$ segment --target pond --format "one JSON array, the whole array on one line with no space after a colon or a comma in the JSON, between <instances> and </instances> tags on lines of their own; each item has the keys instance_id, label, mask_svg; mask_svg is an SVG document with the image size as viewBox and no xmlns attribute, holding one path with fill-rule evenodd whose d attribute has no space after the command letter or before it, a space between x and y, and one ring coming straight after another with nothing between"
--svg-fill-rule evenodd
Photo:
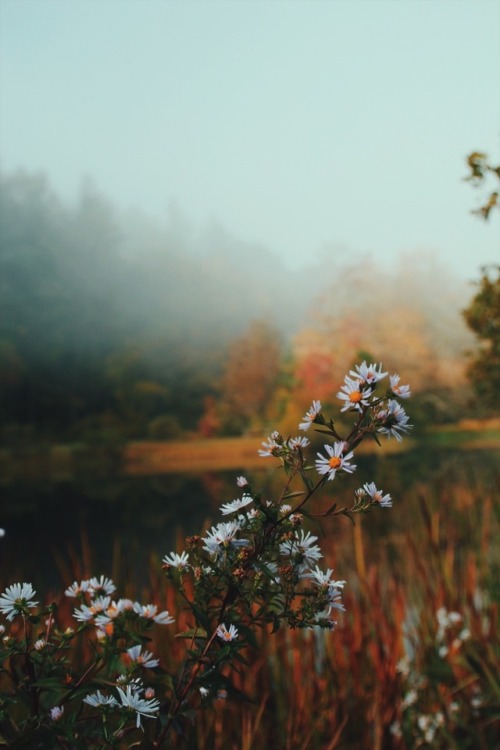
<instances>
[{"instance_id":1,"label":"pond","mask_svg":"<svg viewBox=\"0 0 500 750\"><path fill-rule=\"evenodd\" d=\"M183 536L201 532L207 525L221 520L219 505L242 495L235 478L243 473L255 488L262 489L265 497L273 498L282 486L284 476L273 459L263 459L261 468L242 468L228 471L130 476L114 472L72 477L39 479L27 477L8 480L2 487L1 524L7 533L0 541L0 584L4 586L15 581L31 581L37 590L60 590L61 585L81 576L107 574L122 584L130 580L138 587L147 584L151 565L161 569L161 558L171 550L182 548ZM376 559L383 553L393 555L396 544L423 522L419 499L424 495L435 506L441 502L441 514L456 517L456 499L462 490L493 494L498 477L500 450L453 450L419 447L400 453L363 455L357 459L358 469L354 475L341 477L330 483L315 501L318 513L338 498L340 504L348 502L356 488L371 480L394 498L394 507L363 517L363 533L371 559ZM324 527L329 537L334 536L339 545L352 534L350 522L345 517L327 521ZM465 555L469 530L454 532ZM469 507L466 514L480 513L479 507ZM329 561L338 556L331 544Z\"/></svg>"}]
</instances>

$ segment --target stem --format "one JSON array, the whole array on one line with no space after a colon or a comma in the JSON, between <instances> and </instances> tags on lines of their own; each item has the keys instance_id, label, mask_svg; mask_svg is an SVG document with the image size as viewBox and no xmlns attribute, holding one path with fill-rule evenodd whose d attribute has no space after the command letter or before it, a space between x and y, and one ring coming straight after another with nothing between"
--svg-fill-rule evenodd
<instances>
[{"instance_id":1,"label":"stem","mask_svg":"<svg viewBox=\"0 0 500 750\"><path fill-rule=\"evenodd\" d=\"M202 653L194 665L190 676L186 684L180 693L175 703L165 727L157 741L153 742L153 746L157 748L161 746L167 735L178 712L186 697L189 693L196 678L215 638L217 633L216 628L205 646ZM224 600L219 619L221 619L225 606ZM187 661L185 661L182 674L184 673Z\"/></svg>"},{"instance_id":2,"label":"stem","mask_svg":"<svg viewBox=\"0 0 500 750\"><path fill-rule=\"evenodd\" d=\"M79 687L86 678L98 665L102 657L98 657L98 658L94 663L90 665L84 673L79 679L74 686L71 687L63 696L60 702L60 706L67 701L78 687ZM98 672L104 666L103 662L97 671Z\"/></svg>"},{"instance_id":3,"label":"stem","mask_svg":"<svg viewBox=\"0 0 500 750\"><path fill-rule=\"evenodd\" d=\"M38 715L39 711L39 689L32 684L36 681L36 676L34 666L29 653L28 644L28 639L26 617L24 613L22 614L24 635L24 657L26 668L30 681L30 686L29 690L32 698L34 715Z\"/></svg>"}]
</instances>

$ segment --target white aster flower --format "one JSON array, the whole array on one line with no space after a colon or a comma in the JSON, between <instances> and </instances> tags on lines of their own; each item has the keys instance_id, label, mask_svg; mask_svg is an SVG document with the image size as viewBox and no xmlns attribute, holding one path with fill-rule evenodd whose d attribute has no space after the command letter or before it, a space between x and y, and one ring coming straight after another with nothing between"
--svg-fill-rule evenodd
<instances>
[{"instance_id":1,"label":"white aster flower","mask_svg":"<svg viewBox=\"0 0 500 750\"><path fill-rule=\"evenodd\" d=\"M332 607L345 612L345 608L341 600L342 590L346 582L344 581L340 581L332 580L333 570L329 569L323 571L317 566L302 578L311 578L318 586L320 588L326 591L329 607L326 616L330 614Z\"/></svg>"},{"instance_id":2,"label":"white aster flower","mask_svg":"<svg viewBox=\"0 0 500 750\"><path fill-rule=\"evenodd\" d=\"M120 607L120 599L119 602L111 601L108 607L105 611L105 616L110 619L114 619L120 615L122 611ZM133 603L131 603L131 604L133 608Z\"/></svg>"},{"instance_id":3,"label":"white aster flower","mask_svg":"<svg viewBox=\"0 0 500 750\"><path fill-rule=\"evenodd\" d=\"M116 678L116 686L129 684L135 692L143 692L144 689L142 679L139 677L134 678L130 678L130 675L122 674Z\"/></svg>"},{"instance_id":4,"label":"white aster flower","mask_svg":"<svg viewBox=\"0 0 500 750\"><path fill-rule=\"evenodd\" d=\"M221 623L217 628L216 633L218 637L227 642L232 641L236 639L238 635L238 631L236 627L231 623L228 629L225 624Z\"/></svg>"},{"instance_id":5,"label":"white aster flower","mask_svg":"<svg viewBox=\"0 0 500 750\"><path fill-rule=\"evenodd\" d=\"M84 698L83 702L93 707L97 708L109 706L119 706L118 701L112 696L106 696L102 694L98 689L97 692L89 695Z\"/></svg>"},{"instance_id":6,"label":"white aster flower","mask_svg":"<svg viewBox=\"0 0 500 750\"><path fill-rule=\"evenodd\" d=\"M314 568L303 574L302 578L309 578L320 587L327 587L333 585L337 586L342 588L345 584L345 581L336 581L332 580L333 570L328 568L325 572L317 566Z\"/></svg>"},{"instance_id":7,"label":"white aster flower","mask_svg":"<svg viewBox=\"0 0 500 750\"><path fill-rule=\"evenodd\" d=\"M318 400L313 400L313 401L309 409L304 416L302 422L298 425L300 430L307 431L320 413L321 411L321 402Z\"/></svg>"},{"instance_id":8,"label":"white aster flower","mask_svg":"<svg viewBox=\"0 0 500 750\"><path fill-rule=\"evenodd\" d=\"M146 700L140 697L140 691L128 684L125 691L121 688L117 687L122 706L133 711L137 714L136 725L137 728L141 727L141 717L152 718L158 713L160 705L158 699Z\"/></svg>"},{"instance_id":9,"label":"white aster flower","mask_svg":"<svg viewBox=\"0 0 500 750\"><path fill-rule=\"evenodd\" d=\"M287 504L282 504L279 508L280 515L282 515L284 516L291 512L292 508L291 505Z\"/></svg>"},{"instance_id":10,"label":"white aster flower","mask_svg":"<svg viewBox=\"0 0 500 750\"><path fill-rule=\"evenodd\" d=\"M243 476L238 476L236 482L237 486L241 488L248 486L248 480Z\"/></svg>"},{"instance_id":11,"label":"white aster flower","mask_svg":"<svg viewBox=\"0 0 500 750\"><path fill-rule=\"evenodd\" d=\"M50 716L53 721L58 721L62 718L64 711L64 707L62 706L56 706L51 709L50 710Z\"/></svg>"},{"instance_id":12,"label":"white aster flower","mask_svg":"<svg viewBox=\"0 0 500 750\"><path fill-rule=\"evenodd\" d=\"M44 649L46 647L47 643L45 639L41 638L37 640L36 640L34 644L34 647L36 651L40 651Z\"/></svg>"},{"instance_id":13,"label":"white aster flower","mask_svg":"<svg viewBox=\"0 0 500 750\"><path fill-rule=\"evenodd\" d=\"M158 666L159 662L158 658L152 658L153 654L145 649L144 653L142 650L142 646L139 644L127 649L127 653L130 661L143 667L151 669Z\"/></svg>"},{"instance_id":14,"label":"white aster flower","mask_svg":"<svg viewBox=\"0 0 500 750\"><path fill-rule=\"evenodd\" d=\"M399 385L400 376L395 374L389 376L390 382L390 389L394 395L400 398L409 398L411 395L411 393L409 385Z\"/></svg>"},{"instance_id":15,"label":"white aster flower","mask_svg":"<svg viewBox=\"0 0 500 750\"><path fill-rule=\"evenodd\" d=\"M330 630L334 630L337 624L337 621L335 621L330 617L331 611L331 607L329 607L321 612L317 612L314 616L315 622L320 623L322 627L326 627Z\"/></svg>"},{"instance_id":16,"label":"white aster flower","mask_svg":"<svg viewBox=\"0 0 500 750\"><path fill-rule=\"evenodd\" d=\"M352 450L344 456L345 442L335 442L332 446L326 444L324 447L328 455L326 458L321 453L317 452L318 458L314 463L319 474L323 475L327 475L328 480L333 480L337 471L342 470L351 473L356 469L356 465L349 463L349 459L353 457Z\"/></svg>"},{"instance_id":17,"label":"white aster flower","mask_svg":"<svg viewBox=\"0 0 500 750\"><path fill-rule=\"evenodd\" d=\"M181 570L186 570L189 566L189 555L184 550L180 555L173 552L163 558L163 563L170 566L170 567L177 568Z\"/></svg>"},{"instance_id":18,"label":"white aster flower","mask_svg":"<svg viewBox=\"0 0 500 750\"><path fill-rule=\"evenodd\" d=\"M353 376L354 379L359 379L363 382L369 385L374 385L388 374L387 372L382 372L382 364L380 363L378 371L376 364L367 365L366 360L360 365L355 365L355 371L351 370L349 374Z\"/></svg>"},{"instance_id":19,"label":"white aster flower","mask_svg":"<svg viewBox=\"0 0 500 750\"><path fill-rule=\"evenodd\" d=\"M146 619L151 620L158 624L171 624L175 622L175 619L166 611L158 613L158 606L150 604L144 606L135 601L134 606L134 610L137 614Z\"/></svg>"},{"instance_id":20,"label":"white aster flower","mask_svg":"<svg viewBox=\"0 0 500 750\"><path fill-rule=\"evenodd\" d=\"M90 583L90 580L84 580L79 583L76 581L70 586L64 592L66 596L71 598L75 598L84 593L88 591Z\"/></svg>"},{"instance_id":21,"label":"white aster flower","mask_svg":"<svg viewBox=\"0 0 500 750\"><path fill-rule=\"evenodd\" d=\"M364 383L358 379L353 381L349 376L346 376L344 385L342 386L340 391L336 394L338 399L345 401L345 403L341 410L343 412L351 409L361 411L363 407L369 406L369 399L372 393L372 389L364 390Z\"/></svg>"},{"instance_id":22,"label":"white aster flower","mask_svg":"<svg viewBox=\"0 0 500 750\"><path fill-rule=\"evenodd\" d=\"M311 442L305 437L294 437L289 439L288 444L289 448L293 450L302 449L308 446Z\"/></svg>"},{"instance_id":23,"label":"white aster flower","mask_svg":"<svg viewBox=\"0 0 500 750\"><path fill-rule=\"evenodd\" d=\"M90 606L82 604L81 609L74 609L74 618L81 622L86 622L95 618L96 616L105 614L110 604L110 599L109 595L104 597L97 597Z\"/></svg>"},{"instance_id":24,"label":"white aster flower","mask_svg":"<svg viewBox=\"0 0 500 750\"><path fill-rule=\"evenodd\" d=\"M439 629L443 631L449 629L455 624L462 622L462 615L459 613L454 611L448 612L445 607L440 607L436 612L436 618L439 625Z\"/></svg>"},{"instance_id":25,"label":"white aster flower","mask_svg":"<svg viewBox=\"0 0 500 750\"><path fill-rule=\"evenodd\" d=\"M227 515L235 512L245 507L253 502L253 498L249 495L244 494L241 499L236 499L230 502L226 503L221 506L221 511L223 515Z\"/></svg>"},{"instance_id":26,"label":"white aster flower","mask_svg":"<svg viewBox=\"0 0 500 750\"><path fill-rule=\"evenodd\" d=\"M392 507L392 500L390 494L383 495L383 491L378 490L374 482L369 483L364 483L363 488L364 492L369 495L374 503L378 503L382 507Z\"/></svg>"},{"instance_id":27,"label":"white aster flower","mask_svg":"<svg viewBox=\"0 0 500 750\"><path fill-rule=\"evenodd\" d=\"M89 582L88 590L92 597L98 596L111 595L116 589L116 587L111 579L104 577L106 576L101 575L99 579L96 577L91 578Z\"/></svg>"},{"instance_id":28,"label":"white aster flower","mask_svg":"<svg viewBox=\"0 0 500 750\"><path fill-rule=\"evenodd\" d=\"M30 583L18 583L10 585L0 598L0 610L11 622L15 616L21 614L27 614L27 610L36 606L38 602L32 600L36 593Z\"/></svg>"},{"instance_id":29,"label":"white aster flower","mask_svg":"<svg viewBox=\"0 0 500 750\"><path fill-rule=\"evenodd\" d=\"M388 400L387 408L378 412L377 417L383 424L376 430L384 434L389 438L392 436L396 437L397 441L401 443L402 437L401 433L406 433L413 427L408 422L409 418L404 409L396 400Z\"/></svg>"},{"instance_id":30,"label":"white aster flower","mask_svg":"<svg viewBox=\"0 0 500 750\"><path fill-rule=\"evenodd\" d=\"M403 675L404 677L408 677L410 670L410 663L408 657L404 657L398 661L396 665L396 671Z\"/></svg>"},{"instance_id":31,"label":"white aster flower","mask_svg":"<svg viewBox=\"0 0 500 750\"><path fill-rule=\"evenodd\" d=\"M267 440L262 442L263 449L258 449L258 454L262 457L269 457L275 455L276 450L282 447L279 441L281 435L275 430Z\"/></svg>"},{"instance_id":32,"label":"white aster flower","mask_svg":"<svg viewBox=\"0 0 500 750\"><path fill-rule=\"evenodd\" d=\"M285 541L280 544L280 554L291 557L298 557L303 565L309 566L314 563L323 556L319 547L315 543L319 537L313 535L309 532L305 533L302 528L298 534L293 538Z\"/></svg>"},{"instance_id":33,"label":"white aster flower","mask_svg":"<svg viewBox=\"0 0 500 750\"><path fill-rule=\"evenodd\" d=\"M203 547L209 554L216 556L220 553L222 549L232 546L237 547L245 546L249 543L247 539L237 539L236 536L240 529L240 524L236 521L223 522L212 528L206 535L205 543Z\"/></svg>"},{"instance_id":34,"label":"white aster flower","mask_svg":"<svg viewBox=\"0 0 500 750\"><path fill-rule=\"evenodd\" d=\"M411 689L406 694L403 699L402 706L404 708L406 708L416 703L418 698L418 694L416 690L415 689Z\"/></svg>"},{"instance_id":35,"label":"white aster flower","mask_svg":"<svg viewBox=\"0 0 500 750\"><path fill-rule=\"evenodd\" d=\"M102 613L95 616L94 625L99 629L98 638L102 639L108 635L109 635L109 627L113 628L113 626L109 624L112 623L112 618L107 614L102 614Z\"/></svg>"},{"instance_id":36,"label":"white aster flower","mask_svg":"<svg viewBox=\"0 0 500 750\"><path fill-rule=\"evenodd\" d=\"M331 612L331 608L335 608L341 611L346 611L345 607L341 600L342 592L342 588L337 585L331 584L333 585L328 586L327 592L327 596ZM337 582L340 583L345 583L343 582Z\"/></svg>"}]
</instances>

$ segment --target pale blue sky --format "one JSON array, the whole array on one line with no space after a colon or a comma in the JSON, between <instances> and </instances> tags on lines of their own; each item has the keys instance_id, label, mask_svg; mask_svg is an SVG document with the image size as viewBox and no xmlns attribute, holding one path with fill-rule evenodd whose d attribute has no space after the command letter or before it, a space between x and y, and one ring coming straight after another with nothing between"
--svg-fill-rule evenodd
<instances>
[{"instance_id":1,"label":"pale blue sky","mask_svg":"<svg viewBox=\"0 0 500 750\"><path fill-rule=\"evenodd\" d=\"M420 250L433 253L466 277L475 278L482 263L499 261L499 216L485 224L469 214L478 196L463 181L466 153L483 148L497 161L500 156L500 2L489 0L0 0L0 163L3 170L45 170L59 195L73 201L86 175L120 207L136 206L163 220L174 204L200 232L214 220L245 241L261 243L296 267L317 256L343 252L352 257L368 254L387 263L404 253Z\"/></svg>"}]
</instances>

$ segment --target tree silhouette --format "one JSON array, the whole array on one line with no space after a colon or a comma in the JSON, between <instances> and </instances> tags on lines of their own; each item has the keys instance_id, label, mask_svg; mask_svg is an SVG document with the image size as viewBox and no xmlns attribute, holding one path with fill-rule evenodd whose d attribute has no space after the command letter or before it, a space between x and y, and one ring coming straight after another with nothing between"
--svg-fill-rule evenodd
<instances>
[{"instance_id":1,"label":"tree silhouette","mask_svg":"<svg viewBox=\"0 0 500 750\"><path fill-rule=\"evenodd\" d=\"M479 339L481 347L478 353L469 365L468 372L471 382L478 397L483 404L497 412L500 411L499 393L500 389L500 266L495 267L486 267L482 269L482 276L478 284L478 291L467 308L463 312L466 323Z\"/></svg>"}]
</instances>

